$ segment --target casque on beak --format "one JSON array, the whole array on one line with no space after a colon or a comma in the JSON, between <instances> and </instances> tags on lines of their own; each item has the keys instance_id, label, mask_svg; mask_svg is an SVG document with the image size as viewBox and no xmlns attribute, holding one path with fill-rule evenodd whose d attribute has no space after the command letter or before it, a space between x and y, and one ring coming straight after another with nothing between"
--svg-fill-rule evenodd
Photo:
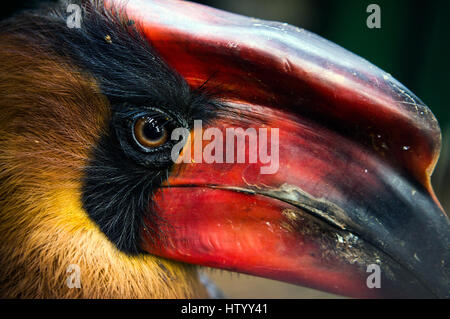
<instances>
[{"instance_id":1,"label":"casque on beak","mask_svg":"<svg viewBox=\"0 0 450 319\"><path fill-rule=\"evenodd\" d=\"M440 129L432 113L417 97L388 74L338 46L308 32L285 24L257 20L186 2L130 0L125 7L129 16L134 19L163 58L195 88L207 81L208 88L219 89L222 102L235 109L239 117L231 119L219 116L209 126L224 131L229 127L278 129L278 170L273 174L260 174L265 163L182 163L175 166L167 182L152 199L164 223L155 226L165 237L149 236L144 248L151 253L180 261L252 274L299 284L354 297L449 297L449 222L431 188L430 177L440 151ZM379 265L381 270L381 288L368 288L367 265ZM108 1L115 5L121 1Z\"/></svg>"}]
</instances>

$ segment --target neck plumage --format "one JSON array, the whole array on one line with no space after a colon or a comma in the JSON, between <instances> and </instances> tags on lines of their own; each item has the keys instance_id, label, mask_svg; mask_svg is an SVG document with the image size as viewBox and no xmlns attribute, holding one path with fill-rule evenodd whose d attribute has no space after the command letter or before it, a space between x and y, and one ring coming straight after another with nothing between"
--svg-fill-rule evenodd
<instances>
[{"instance_id":1,"label":"neck plumage","mask_svg":"<svg viewBox=\"0 0 450 319\"><path fill-rule=\"evenodd\" d=\"M0 219L0 264L0 297L43 298L190 298L207 297L205 290L199 281L197 269L193 266L173 262L149 255L128 256L116 249L82 210L75 190L69 184L66 189L46 195L45 204L35 203L33 208L27 207L28 203L14 207L1 207L2 211ZM79 278L80 289L67 283ZM79 270L79 277L73 278L74 270L72 265L76 265ZM25 209L28 216L24 217ZM15 221L14 216L19 217Z\"/></svg>"}]
</instances>

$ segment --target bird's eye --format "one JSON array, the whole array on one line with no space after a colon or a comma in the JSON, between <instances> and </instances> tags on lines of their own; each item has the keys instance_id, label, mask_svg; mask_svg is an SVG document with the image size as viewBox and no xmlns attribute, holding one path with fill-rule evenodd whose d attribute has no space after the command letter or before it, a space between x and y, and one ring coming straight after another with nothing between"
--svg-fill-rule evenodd
<instances>
[{"instance_id":1,"label":"bird's eye","mask_svg":"<svg viewBox=\"0 0 450 319\"><path fill-rule=\"evenodd\" d=\"M169 120L165 118L160 118L148 116L144 116L137 119L134 124L133 130L135 139L139 146L147 150L156 148L162 145L167 142L169 135L167 125Z\"/></svg>"}]
</instances>

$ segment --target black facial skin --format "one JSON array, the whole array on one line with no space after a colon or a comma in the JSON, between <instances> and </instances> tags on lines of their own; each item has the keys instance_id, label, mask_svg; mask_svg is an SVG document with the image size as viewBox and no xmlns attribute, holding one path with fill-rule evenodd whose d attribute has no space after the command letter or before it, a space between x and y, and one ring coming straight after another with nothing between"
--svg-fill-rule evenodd
<instances>
[{"instance_id":1,"label":"black facial skin","mask_svg":"<svg viewBox=\"0 0 450 319\"><path fill-rule=\"evenodd\" d=\"M214 117L222 106L202 90L192 90L180 75L173 70L159 57L150 44L139 32L134 22L121 15L115 15L99 7L87 3L80 6L83 12L81 28L67 28L67 16L65 4L50 4L37 10L24 12L12 18L11 23L4 21L5 31L25 39L27 43L53 55L61 57L71 65L93 76L98 82L102 94L107 97L110 104L110 119L104 134L100 136L96 145L92 145L90 161L84 171L84 178L82 182L82 202L85 210L107 236L120 250L129 254L143 253L140 247L144 215L152 221L159 217L152 211L151 195L167 177L173 163L171 157L171 146L178 141L170 141L170 131L177 127L190 128L194 119L200 119L206 122ZM132 134L136 120L141 117L162 117L168 120L164 125L168 131L169 137L167 142L159 147L143 149ZM151 227L146 230L152 232Z\"/></svg>"}]
</instances>

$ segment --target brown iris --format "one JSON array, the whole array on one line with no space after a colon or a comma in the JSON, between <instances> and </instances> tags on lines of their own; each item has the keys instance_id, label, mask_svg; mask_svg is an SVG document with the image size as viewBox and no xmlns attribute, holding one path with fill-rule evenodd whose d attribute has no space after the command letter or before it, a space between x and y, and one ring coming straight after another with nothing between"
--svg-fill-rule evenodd
<instances>
[{"instance_id":1,"label":"brown iris","mask_svg":"<svg viewBox=\"0 0 450 319\"><path fill-rule=\"evenodd\" d=\"M166 121L162 121L151 117L141 117L135 122L134 127L134 133L136 141L144 148L155 148L160 146L166 142L168 138L168 133L164 125Z\"/></svg>"}]
</instances>

